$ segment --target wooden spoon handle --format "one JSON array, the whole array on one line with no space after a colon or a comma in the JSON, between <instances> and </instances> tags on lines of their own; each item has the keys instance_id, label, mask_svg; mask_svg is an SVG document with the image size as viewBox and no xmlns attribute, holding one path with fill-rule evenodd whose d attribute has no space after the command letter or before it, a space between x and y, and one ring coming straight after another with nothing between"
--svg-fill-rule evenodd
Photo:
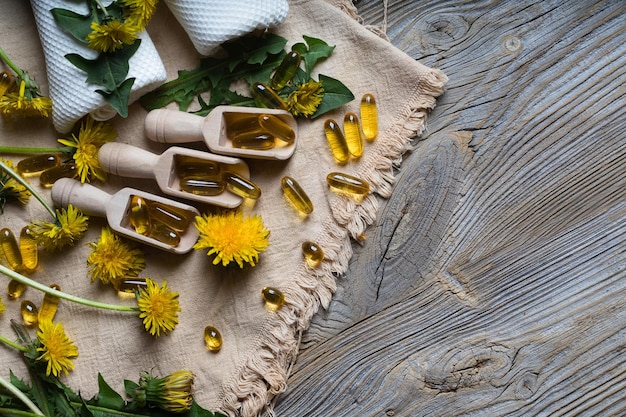
<instances>
[{"instance_id":1,"label":"wooden spoon handle","mask_svg":"<svg viewBox=\"0 0 626 417\"><path fill-rule=\"evenodd\" d=\"M111 142L103 145L99 150L98 157L100 164L104 171L120 176L132 178L153 178L155 166L159 160L159 156L141 148L127 144L115 142Z\"/></svg>"},{"instance_id":2,"label":"wooden spoon handle","mask_svg":"<svg viewBox=\"0 0 626 417\"><path fill-rule=\"evenodd\" d=\"M162 143L180 143L204 141L203 126L205 121L204 117L181 111L166 109L158 109L148 112L144 123L145 133L148 138L154 141Z\"/></svg>"},{"instance_id":3,"label":"wooden spoon handle","mask_svg":"<svg viewBox=\"0 0 626 417\"><path fill-rule=\"evenodd\" d=\"M66 207L71 204L85 214L91 216L106 217L106 204L112 196L101 189L89 184L83 184L78 180L67 178L61 178L55 182L51 190L51 197L55 205L61 207Z\"/></svg>"}]
</instances>

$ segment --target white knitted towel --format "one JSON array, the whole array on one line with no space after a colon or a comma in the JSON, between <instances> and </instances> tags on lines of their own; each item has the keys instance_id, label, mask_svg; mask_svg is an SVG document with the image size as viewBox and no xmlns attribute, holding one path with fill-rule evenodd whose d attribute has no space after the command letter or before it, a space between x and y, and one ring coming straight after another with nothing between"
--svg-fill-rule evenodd
<instances>
[{"instance_id":1,"label":"white knitted towel","mask_svg":"<svg viewBox=\"0 0 626 417\"><path fill-rule=\"evenodd\" d=\"M256 29L267 29L284 21L287 16L289 8L288 0L165 0L165 2L186 32L199 53L206 56L212 54L221 43L248 33Z\"/></svg>"},{"instance_id":2,"label":"white knitted towel","mask_svg":"<svg viewBox=\"0 0 626 417\"><path fill-rule=\"evenodd\" d=\"M86 3L67 0L30 0L43 49L49 85L49 95L53 103L52 119L55 129L61 133L68 133L77 121L87 114L91 114L96 120L106 120L115 116L116 112L95 90L103 88L100 86L86 83L86 73L76 67L63 56L69 53L76 53L88 59L97 58L97 53L74 39L60 28L54 20L51 9L60 8L71 10L84 15L88 12ZM140 46L129 62L128 78L135 78L130 97L129 105L147 92L155 88L166 80L166 70L150 37L145 32L140 35L141 41Z\"/></svg>"}]
</instances>

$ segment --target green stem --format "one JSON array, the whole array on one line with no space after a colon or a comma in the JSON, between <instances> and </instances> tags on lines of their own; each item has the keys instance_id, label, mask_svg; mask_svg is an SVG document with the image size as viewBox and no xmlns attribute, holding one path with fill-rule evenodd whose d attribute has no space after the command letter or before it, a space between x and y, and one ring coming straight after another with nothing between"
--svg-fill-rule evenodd
<instances>
[{"instance_id":1,"label":"green stem","mask_svg":"<svg viewBox=\"0 0 626 417\"><path fill-rule=\"evenodd\" d=\"M0 408L0 415L8 415L12 417L18 416L19 417L23 416L24 417L33 417L43 415L26 411L10 409L6 408Z\"/></svg>"},{"instance_id":2,"label":"green stem","mask_svg":"<svg viewBox=\"0 0 626 417\"><path fill-rule=\"evenodd\" d=\"M39 408L21 391L11 383L0 376L0 385L4 386L8 390L27 406L35 415L40 416L44 416L43 412Z\"/></svg>"},{"instance_id":3,"label":"green stem","mask_svg":"<svg viewBox=\"0 0 626 417\"><path fill-rule=\"evenodd\" d=\"M100 0L94 0L94 1L96 4L104 14L105 16L109 16L108 10L106 8L102 3Z\"/></svg>"},{"instance_id":4,"label":"green stem","mask_svg":"<svg viewBox=\"0 0 626 417\"><path fill-rule=\"evenodd\" d=\"M1 342L11 347L21 351L21 352L25 352L29 349L17 343L12 341L4 336L0 335L0 342Z\"/></svg>"},{"instance_id":5,"label":"green stem","mask_svg":"<svg viewBox=\"0 0 626 417\"><path fill-rule=\"evenodd\" d=\"M74 402L70 402L71 405L75 407L80 407L84 405L91 411L98 411L106 415L116 416L131 417L146 417L146 414L138 414L125 412L104 407L86 404Z\"/></svg>"},{"instance_id":6,"label":"green stem","mask_svg":"<svg viewBox=\"0 0 626 417\"><path fill-rule=\"evenodd\" d=\"M26 147L4 146L0 146L0 153L7 153L11 154L16 153L66 153L62 148L57 148L35 147Z\"/></svg>"},{"instance_id":7,"label":"green stem","mask_svg":"<svg viewBox=\"0 0 626 417\"><path fill-rule=\"evenodd\" d=\"M21 78L23 78L25 72L20 69L20 68L16 66L4 51L0 47L0 58Z\"/></svg>"},{"instance_id":8,"label":"green stem","mask_svg":"<svg viewBox=\"0 0 626 417\"><path fill-rule=\"evenodd\" d=\"M139 311L138 307L118 305L98 302L69 294L49 287L24 276L0 264L0 272L19 282L48 294L64 299L68 301L96 308L118 311L135 312Z\"/></svg>"},{"instance_id":9,"label":"green stem","mask_svg":"<svg viewBox=\"0 0 626 417\"><path fill-rule=\"evenodd\" d=\"M25 187L36 199L42 203L42 204L51 215L54 219L58 219L55 211L31 185L19 175L11 168L4 163L5 162L0 161L0 170L4 171Z\"/></svg>"}]
</instances>

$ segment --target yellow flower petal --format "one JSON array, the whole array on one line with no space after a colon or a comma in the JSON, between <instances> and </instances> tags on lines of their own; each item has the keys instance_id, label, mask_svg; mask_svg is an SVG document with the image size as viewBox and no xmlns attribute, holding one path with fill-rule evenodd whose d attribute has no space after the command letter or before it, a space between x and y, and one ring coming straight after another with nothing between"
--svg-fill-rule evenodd
<instances>
[{"instance_id":1,"label":"yellow flower petal","mask_svg":"<svg viewBox=\"0 0 626 417\"><path fill-rule=\"evenodd\" d=\"M245 217L241 211L232 211L221 215L204 215L196 218L195 225L199 232L199 238L194 246L195 250L209 249L207 255L216 254L212 264L221 263L224 267L234 261L242 268L244 261L254 267L258 260L259 254L267 249L269 244L268 239L270 232L265 227L260 216L256 215Z\"/></svg>"},{"instance_id":2,"label":"yellow flower petal","mask_svg":"<svg viewBox=\"0 0 626 417\"><path fill-rule=\"evenodd\" d=\"M66 246L73 246L77 241L81 239L88 226L88 217L84 215L77 209L70 204L67 209L56 210L57 222L53 223L43 222L34 222L28 225L36 241L47 250L60 249Z\"/></svg>"},{"instance_id":3,"label":"yellow flower petal","mask_svg":"<svg viewBox=\"0 0 626 417\"><path fill-rule=\"evenodd\" d=\"M91 252L87 259L88 273L91 277L91 281L100 280L103 284L108 284L119 278L128 277L137 277L140 271L146 266L142 251L123 241L119 236L115 235L109 227L102 228L102 231L98 242L90 242Z\"/></svg>"},{"instance_id":4,"label":"yellow flower petal","mask_svg":"<svg viewBox=\"0 0 626 417\"><path fill-rule=\"evenodd\" d=\"M73 158L78 170L80 179L82 183L89 182L94 178L102 181L106 181L106 173L102 168L99 162L98 153L103 144L116 140L117 135L111 124L103 122L95 122L91 117L87 117L83 120L77 137L73 134L71 139L58 139L59 143L76 149L73 155Z\"/></svg>"},{"instance_id":5,"label":"yellow flower petal","mask_svg":"<svg viewBox=\"0 0 626 417\"><path fill-rule=\"evenodd\" d=\"M139 290L138 297L138 307L141 312L139 316L143 321L146 330L152 335L160 336L161 333L168 333L173 330L178 322L178 313L180 310L178 298L178 293L170 291L164 280L161 288L155 281L148 278L146 281L147 287Z\"/></svg>"},{"instance_id":6,"label":"yellow flower petal","mask_svg":"<svg viewBox=\"0 0 626 417\"><path fill-rule=\"evenodd\" d=\"M103 24L94 21L90 24L92 32L85 38L88 42L88 47L99 52L113 52L121 48L125 45L131 45L137 38L137 27L129 23L120 21L116 19L112 19Z\"/></svg>"},{"instance_id":7,"label":"yellow flower petal","mask_svg":"<svg viewBox=\"0 0 626 417\"><path fill-rule=\"evenodd\" d=\"M54 323L50 320L44 320L39 323L39 330L37 334L41 347L37 348L37 352L42 352L41 356L36 359L47 363L46 375L60 376L61 371L67 375L69 371L75 369L72 360L78 356L78 349L68 337L65 333L64 326L60 323Z\"/></svg>"},{"instance_id":8,"label":"yellow flower petal","mask_svg":"<svg viewBox=\"0 0 626 417\"><path fill-rule=\"evenodd\" d=\"M305 117L309 117L315 113L322 100L324 93L321 82L316 82L310 79L308 82L298 85L296 89L288 96L287 104L289 111L296 117L301 115Z\"/></svg>"}]
</instances>

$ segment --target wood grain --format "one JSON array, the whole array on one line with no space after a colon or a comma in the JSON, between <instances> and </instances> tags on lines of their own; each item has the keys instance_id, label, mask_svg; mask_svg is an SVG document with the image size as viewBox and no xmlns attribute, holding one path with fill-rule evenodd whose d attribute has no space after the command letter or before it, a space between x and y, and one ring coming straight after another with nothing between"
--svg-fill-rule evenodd
<instances>
[{"instance_id":1,"label":"wood grain","mask_svg":"<svg viewBox=\"0 0 626 417\"><path fill-rule=\"evenodd\" d=\"M429 119L428 129L404 160L392 197L381 205L378 221L369 229L366 244L355 246L355 254L329 309L318 314L303 339L300 355L290 378L288 391L276 400L275 415L294 417L312 415L354 416L547 415L624 415L626 411L626 149L626 3L618 1L515 1L419 2L390 0L386 16L387 34L393 44L424 64L442 69L451 80ZM363 0L356 4L366 24L381 26L384 20L383 1Z\"/></svg>"}]
</instances>

